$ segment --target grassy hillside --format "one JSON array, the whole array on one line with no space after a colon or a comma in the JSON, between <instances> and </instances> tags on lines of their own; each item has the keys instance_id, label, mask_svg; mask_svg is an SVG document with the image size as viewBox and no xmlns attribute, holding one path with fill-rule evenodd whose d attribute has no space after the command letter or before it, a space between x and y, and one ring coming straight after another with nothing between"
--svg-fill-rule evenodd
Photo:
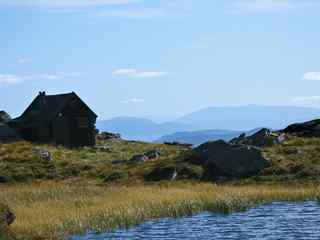
<instances>
[{"instance_id":1,"label":"grassy hillside","mask_svg":"<svg viewBox=\"0 0 320 240\"><path fill-rule=\"evenodd\" d=\"M45 145L36 145L26 142L20 142L0 145L0 182L5 183L33 181L36 180L48 180L52 179L59 180L74 178L104 182L111 175L115 176L117 174L118 179L131 184L143 181L144 175L150 171L155 167L161 165L175 165L176 160L186 149L182 147L162 145L158 144L150 144L139 142L117 140L116 141L101 142L98 144L107 148L101 150L93 148L65 149L67 148ZM155 149L161 152L161 157L154 161L150 161L143 163L129 163L130 158L137 154L141 154ZM47 149L52 153L53 161L48 161L42 160L36 152L36 149Z\"/></svg>"},{"instance_id":2,"label":"grassy hillside","mask_svg":"<svg viewBox=\"0 0 320 240\"><path fill-rule=\"evenodd\" d=\"M104 150L92 148L69 149L47 145L33 145L27 142L21 142L0 145L0 182L5 183L12 183L17 182L74 179L90 181L105 182L117 182L127 184L136 184L144 182L146 174L158 167L171 167L178 170L178 179L201 179L202 168L185 160L189 150L183 147L130 141L116 140L118 141L99 142L99 145L108 147ZM291 136L287 136L287 141L281 144L270 147L264 149L264 155L272 162L271 166L263 171L257 176L251 178L247 181L285 181L289 180L296 181L318 181L320 174L320 138L304 138ZM142 163L133 163L129 161L132 156L144 153L156 149L162 153L159 159ZM49 162L41 159L35 152L36 149L48 149L52 154L53 160Z\"/></svg>"},{"instance_id":3,"label":"grassy hillside","mask_svg":"<svg viewBox=\"0 0 320 240\"><path fill-rule=\"evenodd\" d=\"M206 210L217 212L228 212L236 210L243 210L256 204L274 201L280 201L315 200L320 198L319 180L320 170L320 138L301 138L287 135L287 141L281 144L264 149L264 155L271 160L271 166L263 171L257 176L245 179L216 183L201 183L202 167L190 163L186 160L190 150L183 147L125 141L110 141L97 143L107 147L101 150L94 148L68 149L61 147L45 145L35 145L25 142L20 142L0 145L0 196L1 202L10 206L16 214L17 218L16 222L6 230L8 234L13 232L18 239L29 240L55 240L66 239L73 234L83 233L88 229L102 231L119 227L125 227L142 222L148 219L168 216L175 217L192 214ZM178 173L177 181L163 181L159 183L148 183L144 177L154 169L159 167L176 169ZM137 154L141 154L154 149L161 151L161 157L154 161L148 161L144 163L130 163L130 158ZM53 154L53 160L49 162L41 159L35 152L40 148L47 149ZM0 239L5 232L0 229Z\"/></svg>"},{"instance_id":4,"label":"grassy hillside","mask_svg":"<svg viewBox=\"0 0 320 240\"><path fill-rule=\"evenodd\" d=\"M281 181L285 182L290 181L315 181L319 182L320 172L320 138L305 138L293 136L287 136L288 139L284 143L271 147L265 149L264 151L267 158L270 159L272 164L271 167L266 169L259 174L259 176L252 178L260 181Z\"/></svg>"}]
</instances>

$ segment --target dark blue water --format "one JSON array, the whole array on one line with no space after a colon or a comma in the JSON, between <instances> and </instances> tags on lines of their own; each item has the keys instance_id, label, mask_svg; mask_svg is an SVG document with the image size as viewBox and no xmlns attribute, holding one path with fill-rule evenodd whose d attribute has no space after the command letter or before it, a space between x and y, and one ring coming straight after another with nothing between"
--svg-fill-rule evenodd
<instances>
[{"instance_id":1,"label":"dark blue water","mask_svg":"<svg viewBox=\"0 0 320 240\"><path fill-rule=\"evenodd\" d=\"M92 240L115 239L119 240L126 239L134 240L139 239L166 240L199 240L208 240L212 239L231 240L237 239L242 240L250 239L261 240L279 240L283 239L294 240L320 240L320 204L315 202L295 203L278 203L264 205L251 209L245 212L235 213L228 215L213 214L207 212L195 216L178 219L167 218L156 221L150 221L127 230L118 230L99 235L91 233L86 236L72 238L72 240Z\"/></svg>"}]
</instances>

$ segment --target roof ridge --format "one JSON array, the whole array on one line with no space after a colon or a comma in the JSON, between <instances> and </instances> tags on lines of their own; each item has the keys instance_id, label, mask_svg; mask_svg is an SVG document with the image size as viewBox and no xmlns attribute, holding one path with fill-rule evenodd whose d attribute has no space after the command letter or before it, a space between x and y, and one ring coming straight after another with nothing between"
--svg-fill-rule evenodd
<instances>
[{"instance_id":1,"label":"roof ridge","mask_svg":"<svg viewBox=\"0 0 320 240\"><path fill-rule=\"evenodd\" d=\"M57 96L70 95L74 94L74 92L70 92L68 93L54 94L49 94L51 95L48 94L44 95L45 97L52 96Z\"/></svg>"}]
</instances>

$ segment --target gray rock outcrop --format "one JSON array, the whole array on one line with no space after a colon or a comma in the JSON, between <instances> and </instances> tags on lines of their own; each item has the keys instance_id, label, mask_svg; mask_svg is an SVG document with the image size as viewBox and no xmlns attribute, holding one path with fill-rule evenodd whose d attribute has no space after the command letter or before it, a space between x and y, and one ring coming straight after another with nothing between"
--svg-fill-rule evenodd
<instances>
[{"instance_id":1,"label":"gray rock outcrop","mask_svg":"<svg viewBox=\"0 0 320 240\"><path fill-rule=\"evenodd\" d=\"M149 159L146 155L142 154L138 155L136 155L132 157L129 161L133 163L142 163L148 161Z\"/></svg>"},{"instance_id":2,"label":"gray rock outcrop","mask_svg":"<svg viewBox=\"0 0 320 240\"><path fill-rule=\"evenodd\" d=\"M144 155L148 157L148 159L152 159L153 160L158 159L161 155L160 151L156 150L152 150L148 152L144 154Z\"/></svg>"},{"instance_id":3,"label":"gray rock outcrop","mask_svg":"<svg viewBox=\"0 0 320 240\"><path fill-rule=\"evenodd\" d=\"M294 134L299 136L308 137L320 137L320 119L310 121L301 123L297 123L290 125L281 132L292 134Z\"/></svg>"},{"instance_id":4,"label":"gray rock outcrop","mask_svg":"<svg viewBox=\"0 0 320 240\"><path fill-rule=\"evenodd\" d=\"M191 160L195 163L201 164L205 169L206 173L206 177L215 179L220 177L235 178L239 178L252 176L257 174L266 167L270 166L270 162L266 159L264 157L262 152L259 148L252 146L233 144L229 144L222 140L211 142L205 143L194 149L192 155Z\"/></svg>"},{"instance_id":5,"label":"gray rock outcrop","mask_svg":"<svg viewBox=\"0 0 320 240\"><path fill-rule=\"evenodd\" d=\"M129 160L129 162L136 163L142 163L148 161L153 161L159 159L161 155L161 152L157 150L152 150L143 154L135 155Z\"/></svg>"},{"instance_id":6,"label":"gray rock outcrop","mask_svg":"<svg viewBox=\"0 0 320 240\"><path fill-rule=\"evenodd\" d=\"M254 134L250 136L245 136L245 134L241 134L239 137L235 138L230 141L231 144L236 144L249 145L259 147L266 147L271 146L275 144L279 143L278 136L277 134L270 132L272 131L266 128L263 128Z\"/></svg>"}]
</instances>

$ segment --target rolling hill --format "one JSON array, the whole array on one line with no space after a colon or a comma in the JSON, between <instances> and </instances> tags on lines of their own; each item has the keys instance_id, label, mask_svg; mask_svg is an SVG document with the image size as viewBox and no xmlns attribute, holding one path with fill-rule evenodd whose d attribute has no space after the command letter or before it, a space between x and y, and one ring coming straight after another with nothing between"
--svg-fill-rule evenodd
<instances>
[{"instance_id":1,"label":"rolling hill","mask_svg":"<svg viewBox=\"0 0 320 240\"><path fill-rule=\"evenodd\" d=\"M268 128L275 129L283 128L288 125L295 122L302 122L320 117L320 109L314 108L287 106L269 106L247 105L249 106L227 107L212 107L193 112L171 122L157 123L145 118L125 117L119 117L97 122L97 128L102 131L107 131L119 133L126 139L140 140L144 141L181 140L197 144L205 139L215 139L217 138L228 139L235 134L264 126Z\"/></svg>"},{"instance_id":2,"label":"rolling hill","mask_svg":"<svg viewBox=\"0 0 320 240\"><path fill-rule=\"evenodd\" d=\"M269 128L276 129L283 128L292 123L297 122L302 122L320 117L320 109L314 108L287 106L269 106L247 105L249 106L227 107L212 107L200 110L184 116L176 120L177 122L185 124L191 124L195 126L201 126L202 129L221 129L244 130L248 130L265 126Z\"/></svg>"}]
</instances>

